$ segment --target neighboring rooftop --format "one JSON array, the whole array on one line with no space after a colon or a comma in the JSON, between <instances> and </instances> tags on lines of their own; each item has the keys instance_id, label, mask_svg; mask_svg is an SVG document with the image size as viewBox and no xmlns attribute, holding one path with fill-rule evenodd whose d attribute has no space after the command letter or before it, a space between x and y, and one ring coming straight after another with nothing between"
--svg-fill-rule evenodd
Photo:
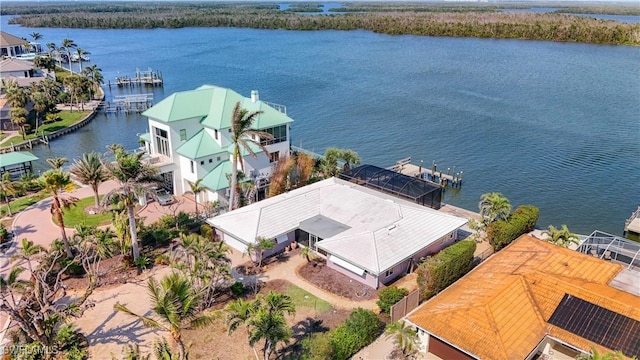
<instances>
[{"instance_id":1,"label":"neighboring rooftop","mask_svg":"<svg viewBox=\"0 0 640 360\"><path fill-rule=\"evenodd\" d=\"M0 47L11 46L15 46L24 44L28 42L27 40L20 38L10 34L3 31L0 31Z\"/></svg>"},{"instance_id":2,"label":"neighboring rooftop","mask_svg":"<svg viewBox=\"0 0 640 360\"><path fill-rule=\"evenodd\" d=\"M35 67L33 63L28 61L21 60L13 58L7 58L0 61L0 72L28 71L34 69Z\"/></svg>"},{"instance_id":3,"label":"neighboring rooftop","mask_svg":"<svg viewBox=\"0 0 640 360\"><path fill-rule=\"evenodd\" d=\"M440 239L466 223L466 219L450 215L374 190L335 178L330 178L259 202L207 220L212 225L239 239L253 243L257 237L275 238L297 229L307 229L328 237L318 243L318 247L361 267L373 274L378 274L410 256L427 245Z\"/></svg>"},{"instance_id":4,"label":"neighboring rooftop","mask_svg":"<svg viewBox=\"0 0 640 360\"><path fill-rule=\"evenodd\" d=\"M640 356L640 297L613 287L609 285L623 269L621 265L583 254L523 235L445 290L421 306L408 316L409 320L434 335L479 358L486 359L525 359L545 336L551 336L588 353L593 345L600 353L620 350L627 356ZM558 326L560 320L550 321L554 313L566 311L570 306L565 299L580 299L575 303L595 305L596 313L575 313L574 317ZM621 319L628 319L627 330L620 332L616 327L615 319L607 318L607 314L614 314ZM627 336L623 342L618 342L621 334Z\"/></svg>"},{"instance_id":5,"label":"neighboring rooftop","mask_svg":"<svg viewBox=\"0 0 640 360\"><path fill-rule=\"evenodd\" d=\"M245 97L232 90L212 85L204 85L194 90L179 92L174 93L144 112L143 115L158 121L169 122L198 118L203 126L215 129L230 128L233 111L236 103L240 102L242 108L251 111L263 111L263 113L257 116L253 127L260 129L264 129L287 124L293 121L286 113L276 110L272 105L260 100L257 96L250 98Z\"/></svg>"},{"instance_id":6,"label":"neighboring rooftop","mask_svg":"<svg viewBox=\"0 0 640 360\"><path fill-rule=\"evenodd\" d=\"M9 153L0 154L0 168L4 168L29 162L38 160L39 158L28 152L7 152Z\"/></svg>"}]
</instances>

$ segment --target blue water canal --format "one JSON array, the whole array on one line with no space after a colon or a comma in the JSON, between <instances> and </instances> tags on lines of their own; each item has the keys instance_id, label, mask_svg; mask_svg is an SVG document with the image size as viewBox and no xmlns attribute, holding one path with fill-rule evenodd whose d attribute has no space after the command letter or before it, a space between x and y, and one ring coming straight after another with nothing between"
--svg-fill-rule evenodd
<instances>
[{"instance_id":1,"label":"blue water canal","mask_svg":"<svg viewBox=\"0 0 640 360\"><path fill-rule=\"evenodd\" d=\"M229 87L247 96L256 88L263 100L287 105L289 115L295 120L292 130L293 144L322 153L330 146L355 149L366 163L389 167L397 160L408 156L429 165L435 159L441 169L455 166L466 174L462 190L447 191L445 202L476 211L480 194L499 190L515 205L532 203L541 209L539 226L567 224L573 231L585 234L597 229L621 235L625 219L640 203L640 48L531 41L381 35L363 31L327 31L311 32L216 28L133 30L94 30L29 28L7 25L7 17L2 18L2 30L23 37L36 30L45 36L42 41L60 43L66 36L91 53L91 60L102 68L106 80L135 73L136 68L161 70L166 84L161 90L137 89L128 91L153 92L156 102L176 91L192 89L206 83ZM146 132L146 119L136 115L100 115L90 124L74 134L53 141L50 147L37 147L33 152L42 159L53 156L79 157L82 153L94 150L103 151L109 143L122 143L128 148L138 147L136 133ZM120 93L117 89L105 89L109 97ZM37 168L46 169L44 161Z\"/></svg>"}]
</instances>

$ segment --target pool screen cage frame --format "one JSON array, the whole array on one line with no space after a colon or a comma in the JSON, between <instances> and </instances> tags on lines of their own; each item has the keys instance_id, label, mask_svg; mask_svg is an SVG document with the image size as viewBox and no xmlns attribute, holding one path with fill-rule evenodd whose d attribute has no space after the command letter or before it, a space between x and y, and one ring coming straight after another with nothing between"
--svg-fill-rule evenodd
<instances>
[{"instance_id":1,"label":"pool screen cage frame","mask_svg":"<svg viewBox=\"0 0 640 360\"><path fill-rule=\"evenodd\" d=\"M443 187L441 185L419 178L406 175L390 170L371 165L362 165L342 172L338 176L340 179L348 181L405 199L414 202L423 206L432 208L437 210L441 208L442 202Z\"/></svg>"}]
</instances>

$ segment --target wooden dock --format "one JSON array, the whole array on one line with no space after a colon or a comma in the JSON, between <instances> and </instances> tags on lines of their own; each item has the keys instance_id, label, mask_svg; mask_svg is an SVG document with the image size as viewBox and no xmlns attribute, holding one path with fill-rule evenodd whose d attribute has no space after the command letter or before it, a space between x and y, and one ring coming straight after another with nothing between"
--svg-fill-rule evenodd
<instances>
[{"instance_id":1,"label":"wooden dock","mask_svg":"<svg viewBox=\"0 0 640 360\"><path fill-rule=\"evenodd\" d=\"M104 112L108 114L121 113L129 114L130 113L142 113L153 105L153 94L149 93L145 94L136 94L116 96L113 100L106 103L103 108Z\"/></svg>"},{"instance_id":2,"label":"wooden dock","mask_svg":"<svg viewBox=\"0 0 640 360\"><path fill-rule=\"evenodd\" d=\"M115 84L119 87L147 86L163 86L163 79L162 75L160 71L153 70L150 68L145 71L141 71L137 68L134 77L124 76L120 77L116 77ZM109 80L108 86L111 87L111 83Z\"/></svg>"},{"instance_id":3,"label":"wooden dock","mask_svg":"<svg viewBox=\"0 0 640 360\"><path fill-rule=\"evenodd\" d=\"M625 225L624 231L627 232L635 233L636 234L640 234L640 205L637 210L632 213L630 218L626 220Z\"/></svg>"},{"instance_id":4,"label":"wooden dock","mask_svg":"<svg viewBox=\"0 0 640 360\"><path fill-rule=\"evenodd\" d=\"M432 163L431 168L424 168L422 160L418 166L411 163L411 158L409 157L397 161L395 165L387 168L387 169L401 173L408 176L417 177L437 183L443 186L461 187L464 175L463 171L456 173L456 167L448 168L444 173L442 170L438 171L435 159Z\"/></svg>"}]
</instances>

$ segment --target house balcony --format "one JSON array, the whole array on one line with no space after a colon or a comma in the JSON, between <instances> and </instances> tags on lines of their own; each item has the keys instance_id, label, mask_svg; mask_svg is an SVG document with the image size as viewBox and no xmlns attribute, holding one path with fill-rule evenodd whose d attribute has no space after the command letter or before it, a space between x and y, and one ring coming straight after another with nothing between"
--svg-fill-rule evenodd
<instances>
[{"instance_id":1,"label":"house balcony","mask_svg":"<svg viewBox=\"0 0 640 360\"><path fill-rule=\"evenodd\" d=\"M171 165L174 163L173 162L170 157L166 156L162 154L146 154L142 157L142 161L146 164L155 167L162 167L167 165Z\"/></svg>"}]
</instances>

